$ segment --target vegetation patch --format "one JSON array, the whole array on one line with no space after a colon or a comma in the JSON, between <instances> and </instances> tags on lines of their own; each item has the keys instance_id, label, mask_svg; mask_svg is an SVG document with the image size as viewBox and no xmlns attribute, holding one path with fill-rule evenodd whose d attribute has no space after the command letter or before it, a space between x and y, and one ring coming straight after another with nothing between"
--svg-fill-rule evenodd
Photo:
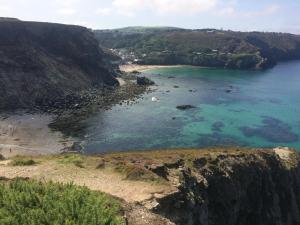
<instances>
[{"instance_id":1,"label":"vegetation patch","mask_svg":"<svg viewBox=\"0 0 300 225\"><path fill-rule=\"evenodd\" d=\"M155 174L149 170L148 171L145 167L138 165L136 165L124 162L118 162L115 167L115 171L124 175L126 179L131 180L140 181L144 181L161 182L163 181L162 178L159 177Z\"/></svg>"},{"instance_id":2,"label":"vegetation patch","mask_svg":"<svg viewBox=\"0 0 300 225\"><path fill-rule=\"evenodd\" d=\"M80 168L84 168L84 157L82 155L78 154L64 154L62 158L59 159L59 162L63 164L72 164Z\"/></svg>"},{"instance_id":3,"label":"vegetation patch","mask_svg":"<svg viewBox=\"0 0 300 225\"><path fill-rule=\"evenodd\" d=\"M54 224L65 225L116 225L125 224L120 214L120 206L118 202L105 194L98 192L94 192L84 187L78 187L72 184L62 185L64 184L47 183L43 183L27 180L18 179L10 181L0 180L0 225L7 225L17 224L28 225Z\"/></svg>"},{"instance_id":4,"label":"vegetation patch","mask_svg":"<svg viewBox=\"0 0 300 225\"><path fill-rule=\"evenodd\" d=\"M37 164L37 162L32 159L27 159L19 158L15 158L17 159L13 159L12 164L14 166L32 166Z\"/></svg>"}]
</instances>

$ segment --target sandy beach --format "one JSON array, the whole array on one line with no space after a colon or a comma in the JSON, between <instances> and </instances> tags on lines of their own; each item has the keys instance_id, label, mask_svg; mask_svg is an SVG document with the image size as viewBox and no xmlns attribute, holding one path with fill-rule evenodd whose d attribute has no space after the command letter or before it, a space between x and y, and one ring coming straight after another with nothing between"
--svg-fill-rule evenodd
<instances>
[{"instance_id":1,"label":"sandy beach","mask_svg":"<svg viewBox=\"0 0 300 225\"><path fill-rule=\"evenodd\" d=\"M128 64L126 65L120 65L120 70L124 72L131 72L135 71L142 72L153 69L168 68L181 67L184 65L144 65L132 64Z\"/></svg>"},{"instance_id":2,"label":"sandy beach","mask_svg":"<svg viewBox=\"0 0 300 225\"><path fill-rule=\"evenodd\" d=\"M63 148L71 146L73 142L69 139L64 138L60 132L55 132L51 131L48 125L52 120L52 117L47 115L33 114L27 114L23 115L12 115L5 118L0 116L0 154L6 157L10 157L16 155L29 155L52 154L59 153Z\"/></svg>"}]
</instances>

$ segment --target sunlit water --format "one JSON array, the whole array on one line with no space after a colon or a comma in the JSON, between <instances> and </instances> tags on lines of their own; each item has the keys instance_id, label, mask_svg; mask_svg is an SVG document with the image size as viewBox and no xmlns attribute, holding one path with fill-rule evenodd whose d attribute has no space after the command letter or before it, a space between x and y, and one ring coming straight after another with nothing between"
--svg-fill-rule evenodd
<instances>
[{"instance_id":1,"label":"sunlit water","mask_svg":"<svg viewBox=\"0 0 300 225\"><path fill-rule=\"evenodd\" d=\"M139 150L186 147L225 146L240 146L265 147L286 146L300 149L300 61L295 61L281 64L272 69L264 71L241 71L187 67L158 69L146 72L146 76L150 77L158 85L155 92L145 95L137 104L130 106L116 106L111 110L98 113L85 121L84 140L87 153L127 150ZM179 110L175 106L187 104L197 106L193 109ZM158 97L159 102L152 102L151 97Z\"/></svg>"}]
</instances>

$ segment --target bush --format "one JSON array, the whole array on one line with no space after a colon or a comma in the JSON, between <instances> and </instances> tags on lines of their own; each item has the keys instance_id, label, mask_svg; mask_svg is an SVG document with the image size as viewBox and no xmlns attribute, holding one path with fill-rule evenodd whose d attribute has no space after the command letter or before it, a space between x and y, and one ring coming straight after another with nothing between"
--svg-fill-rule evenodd
<instances>
[{"instance_id":1,"label":"bush","mask_svg":"<svg viewBox=\"0 0 300 225\"><path fill-rule=\"evenodd\" d=\"M65 164L72 164L80 168L84 168L83 162L84 163L83 157L79 154L64 154L62 159L59 160L60 163Z\"/></svg>"},{"instance_id":2,"label":"bush","mask_svg":"<svg viewBox=\"0 0 300 225\"><path fill-rule=\"evenodd\" d=\"M13 166L31 166L37 164L34 160L30 159L14 159L12 163Z\"/></svg>"},{"instance_id":3,"label":"bush","mask_svg":"<svg viewBox=\"0 0 300 225\"><path fill-rule=\"evenodd\" d=\"M0 225L7 225L19 224L26 225L99 225L115 225L124 224L121 216L120 215L120 208L118 202L105 194L98 192L94 192L84 187L77 187L72 184L62 185L64 184L46 183L17 179L12 181L0 181Z\"/></svg>"}]
</instances>

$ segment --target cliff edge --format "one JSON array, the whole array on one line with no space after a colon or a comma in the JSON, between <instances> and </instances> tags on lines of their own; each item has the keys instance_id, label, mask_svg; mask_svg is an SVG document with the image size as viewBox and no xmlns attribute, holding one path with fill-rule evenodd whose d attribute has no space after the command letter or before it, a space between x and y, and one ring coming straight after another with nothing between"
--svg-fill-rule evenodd
<instances>
[{"instance_id":1,"label":"cliff edge","mask_svg":"<svg viewBox=\"0 0 300 225\"><path fill-rule=\"evenodd\" d=\"M158 151L113 153L96 156L87 156L75 154L65 154L54 156L17 157L0 161L0 175L9 178L21 177L41 180L67 183L72 182L77 185L82 185L94 190L105 192L116 197L124 203L124 217L128 225L143 225L147 224L160 225L278 225L300 225L300 153L286 148L266 149L222 148L211 148L213 149L170 150ZM31 162L29 166L13 166L17 161L19 165Z\"/></svg>"}]
</instances>

